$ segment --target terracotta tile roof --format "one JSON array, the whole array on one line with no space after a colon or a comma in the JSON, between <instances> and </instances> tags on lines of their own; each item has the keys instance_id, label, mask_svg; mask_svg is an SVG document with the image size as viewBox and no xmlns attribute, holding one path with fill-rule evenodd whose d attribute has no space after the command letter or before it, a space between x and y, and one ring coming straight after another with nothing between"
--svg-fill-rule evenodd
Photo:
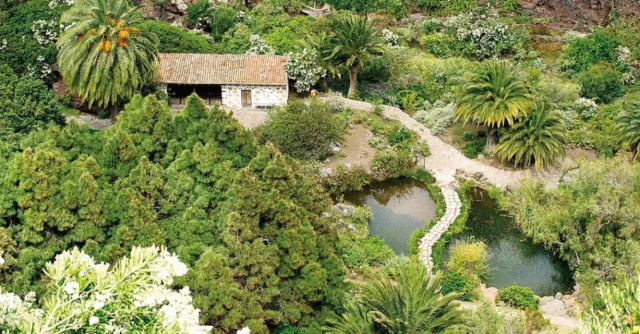
<instances>
[{"instance_id":1,"label":"terracotta tile roof","mask_svg":"<svg viewBox=\"0 0 640 334\"><path fill-rule=\"evenodd\" d=\"M288 85L288 77L284 67L287 61L287 56L263 55L228 54L201 54L159 53L158 82L163 83L186 84L220 84L243 85Z\"/></svg>"}]
</instances>

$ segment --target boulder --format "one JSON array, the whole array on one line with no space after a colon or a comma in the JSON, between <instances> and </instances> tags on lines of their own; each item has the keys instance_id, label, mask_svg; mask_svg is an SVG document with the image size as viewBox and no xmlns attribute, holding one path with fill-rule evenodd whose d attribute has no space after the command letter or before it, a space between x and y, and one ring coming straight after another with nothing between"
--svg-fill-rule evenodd
<instances>
[{"instance_id":1,"label":"boulder","mask_svg":"<svg viewBox=\"0 0 640 334\"><path fill-rule=\"evenodd\" d=\"M563 299L563 294L559 292L557 294L556 292L555 299L559 300Z\"/></svg>"},{"instance_id":2,"label":"boulder","mask_svg":"<svg viewBox=\"0 0 640 334\"><path fill-rule=\"evenodd\" d=\"M567 314L564 302L556 299L545 304L540 306L540 312L551 315L560 316L567 316Z\"/></svg>"},{"instance_id":3,"label":"boulder","mask_svg":"<svg viewBox=\"0 0 640 334\"><path fill-rule=\"evenodd\" d=\"M476 172L473 174L473 178L478 181L481 180L484 176L482 172Z\"/></svg>"},{"instance_id":4,"label":"boulder","mask_svg":"<svg viewBox=\"0 0 640 334\"><path fill-rule=\"evenodd\" d=\"M318 172L319 176L324 178L329 177L332 175L332 169L329 167L322 167L324 168L320 168Z\"/></svg>"},{"instance_id":5,"label":"boulder","mask_svg":"<svg viewBox=\"0 0 640 334\"><path fill-rule=\"evenodd\" d=\"M556 299L552 296L546 296L541 298L541 305L544 304L545 304L551 301L555 300Z\"/></svg>"},{"instance_id":6,"label":"boulder","mask_svg":"<svg viewBox=\"0 0 640 334\"><path fill-rule=\"evenodd\" d=\"M343 216L348 217L352 214L356 207L342 203L338 203L334 205L332 209L337 213Z\"/></svg>"},{"instance_id":7,"label":"boulder","mask_svg":"<svg viewBox=\"0 0 640 334\"><path fill-rule=\"evenodd\" d=\"M342 149L339 143L331 143L330 146L331 151L334 153L338 153L343 150Z\"/></svg>"}]
</instances>

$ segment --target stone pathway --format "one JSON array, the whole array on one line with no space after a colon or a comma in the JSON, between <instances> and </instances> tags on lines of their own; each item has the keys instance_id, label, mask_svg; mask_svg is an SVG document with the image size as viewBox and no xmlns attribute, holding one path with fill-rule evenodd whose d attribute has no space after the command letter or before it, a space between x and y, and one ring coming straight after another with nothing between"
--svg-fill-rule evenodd
<instances>
[{"instance_id":1,"label":"stone pathway","mask_svg":"<svg viewBox=\"0 0 640 334\"><path fill-rule=\"evenodd\" d=\"M544 181L549 185L556 185L562 174L561 168L555 168L548 171L539 171L532 168L525 170L505 170L486 165L480 161L468 158L455 148L432 134L429 129L398 108L389 106L382 106L384 117L400 121L404 126L413 131L429 144L432 155L424 160L426 169L430 170L438 182L442 184L447 184L455 181L456 169L461 170L471 175L481 172L486 181L500 187L517 186L522 178L528 177L538 180ZM370 103L338 97L330 97L325 99L337 99L345 106L362 110L372 110L376 107Z\"/></svg>"},{"instance_id":2,"label":"stone pathway","mask_svg":"<svg viewBox=\"0 0 640 334\"><path fill-rule=\"evenodd\" d=\"M453 185L449 185L441 188L442 194L445 198L446 208L445 213L442 217L428 232L421 240L419 248L419 258L425 265L430 272L433 266L432 253L432 246L439 240L443 233L447 231L450 225L453 223L460 213L461 207L461 201Z\"/></svg>"}]
</instances>

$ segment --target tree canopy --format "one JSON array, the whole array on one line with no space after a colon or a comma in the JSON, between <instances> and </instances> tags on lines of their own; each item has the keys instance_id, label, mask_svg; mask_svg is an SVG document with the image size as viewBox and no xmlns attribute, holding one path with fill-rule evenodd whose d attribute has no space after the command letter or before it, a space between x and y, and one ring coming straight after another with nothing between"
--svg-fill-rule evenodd
<instances>
[{"instance_id":1,"label":"tree canopy","mask_svg":"<svg viewBox=\"0 0 640 334\"><path fill-rule=\"evenodd\" d=\"M184 110L173 117L167 105L153 97L144 98L136 96L119 116L117 124L103 132L89 133L87 128L73 123L62 129L55 127L31 134L23 143L26 149L12 157L0 184L0 251L4 252L5 263L0 266L0 285L18 294L47 290L39 271L54 255L76 246L99 261L113 262L135 246L163 245L176 252L192 270L177 283L193 288L195 307L202 309L202 318L218 333L227 333L249 325L253 333L265 333L281 324L308 324L327 307L339 303L343 292L344 265L333 249L338 237L328 219L322 215L331 204L330 198L314 180L300 171L298 163L269 146L257 148L251 135L226 112L216 108L208 110L197 96L190 97Z\"/></svg>"}]
</instances>

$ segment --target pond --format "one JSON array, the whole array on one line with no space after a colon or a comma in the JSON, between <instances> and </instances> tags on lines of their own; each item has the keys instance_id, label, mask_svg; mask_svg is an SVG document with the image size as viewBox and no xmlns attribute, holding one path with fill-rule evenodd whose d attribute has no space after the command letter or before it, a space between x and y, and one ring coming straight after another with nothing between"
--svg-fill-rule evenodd
<instances>
[{"instance_id":1,"label":"pond","mask_svg":"<svg viewBox=\"0 0 640 334\"><path fill-rule=\"evenodd\" d=\"M424 228L427 221L435 216L436 205L427 188L422 182L409 178L398 178L372 184L361 191L344 195L345 201L358 206L366 205L372 209L373 217L369 225L369 234L379 236L398 254L408 254L408 245L410 237L416 229Z\"/></svg>"},{"instance_id":2,"label":"pond","mask_svg":"<svg viewBox=\"0 0 640 334\"><path fill-rule=\"evenodd\" d=\"M483 241L487 244L491 256L489 260L490 273L484 283L489 287L501 288L511 286L514 282L519 285L529 287L539 296L551 296L558 292L567 293L574 285L571 272L568 267L567 263L555 257L552 252L548 251L541 245L534 245L531 240L524 236L511 219L497 209L497 205L484 190L476 189L471 192L472 204L465 230L454 239L462 239L472 237Z\"/></svg>"}]
</instances>

